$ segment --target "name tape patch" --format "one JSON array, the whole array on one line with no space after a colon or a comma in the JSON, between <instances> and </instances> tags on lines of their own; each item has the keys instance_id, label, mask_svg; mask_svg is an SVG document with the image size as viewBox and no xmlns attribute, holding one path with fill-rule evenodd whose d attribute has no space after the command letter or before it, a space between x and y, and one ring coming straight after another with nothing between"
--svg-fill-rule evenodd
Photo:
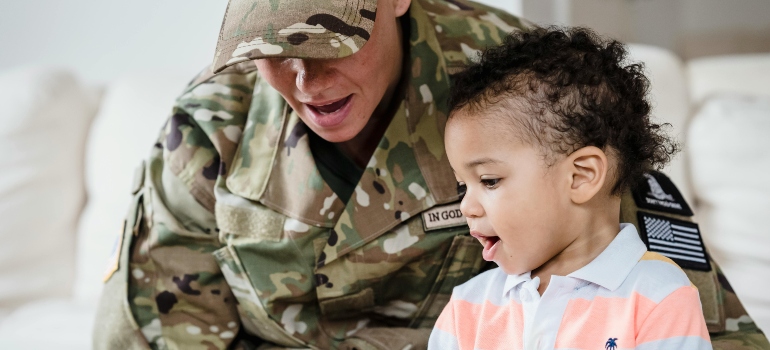
<instances>
[{"instance_id":1,"label":"name tape patch","mask_svg":"<svg viewBox=\"0 0 770 350\"><path fill-rule=\"evenodd\" d=\"M422 213L423 220L424 232L451 227L467 225L467 222L460 210L460 202L436 207L435 207Z\"/></svg>"},{"instance_id":2,"label":"name tape patch","mask_svg":"<svg viewBox=\"0 0 770 350\"><path fill-rule=\"evenodd\" d=\"M644 175L646 180L632 191L635 203L640 208L676 214L684 216L692 216L693 212L684 199L684 198L670 179L662 173L656 172L651 172Z\"/></svg>"},{"instance_id":3,"label":"name tape patch","mask_svg":"<svg viewBox=\"0 0 770 350\"><path fill-rule=\"evenodd\" d=\"M642 237L649 251L655 252L670 258L683 268L704 271L710 271L711 269L699 229L697 224L642 212L638 212L639 225L643 233Z\"/></svg>"}]
</instances>

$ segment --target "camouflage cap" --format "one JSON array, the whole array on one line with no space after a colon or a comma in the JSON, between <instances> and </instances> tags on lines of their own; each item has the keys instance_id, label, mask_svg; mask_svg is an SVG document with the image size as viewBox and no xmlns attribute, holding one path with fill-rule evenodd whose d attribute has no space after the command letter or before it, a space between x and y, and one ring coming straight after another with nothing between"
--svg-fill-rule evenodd
<instances>
[{"instance_id":1,"label":"camouflage cap","mask_svg":"<svg viewBox=\"0 0 770 350\"><path fill-rule=\"evenodd\" d=\"M327 58L345 57L358 51L370 37L374 24L377 0L230 0L223 20L212 68L213 72L219 72L229 66L245 61L268 57Z\"/></svg>"}]
</instances>

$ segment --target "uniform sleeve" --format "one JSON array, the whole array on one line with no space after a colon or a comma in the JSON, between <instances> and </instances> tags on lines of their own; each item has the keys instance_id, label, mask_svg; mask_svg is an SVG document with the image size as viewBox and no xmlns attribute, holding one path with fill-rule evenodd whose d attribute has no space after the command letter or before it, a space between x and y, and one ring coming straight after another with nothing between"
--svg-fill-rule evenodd
<instances>
[{"instance_id":1,"label":"uniform sleeve","mask_svg":"<svg viewBox=\"0 0 770 350\"><path fill-rule=\"evenodd\" d=\"M155 145L147 162L143 185L135 197L136 211L128 215L138 217L133 232L125 234L122 242L125 262L106 284L94 333L94 347L100 349L197 349L230 349L240 329L240 324L234 296L223 275L213 253L221 247L214 211L214 187L219 175L223 173L231 156L226 152L237 147L236 129L242 127L249 101L238 96L242 104L228 102L236 92L229 84L214 82L191 88L178 100ZM243 84L237 93L249 95L248 84Z\"/></svg>"},{"instance_id":2,"label":"uniform sleeve","mask_svg":"<svg viewBox=\"0 0 770 350\"><path fill-rule=\"evenodd\" d=\"M438 318L429 338L428 346L428 350L445 350L459 349L458 339L456 335L456 324L454 308L454 298L452 298L448 304L444 308Z\"/></svg>"},{"instance_id":3,"label":"uniform sleeve","mask_svg":"<svg viewBox=\"0 0 770 350\"><path fill-rule=\"evenodd\" d=\"M712 349L702 310L697 288L690 286L683 286L674 291L660 302L646 317L637 333L637 350L656 349Z\"/></svg>"},{"instance_id":4,"label":"uniform sleeve","mask_svg":"<svg viewBox=\"0 0 770 350\"><path fill-rule=\"evenodd\" d=\"M715 350L760 350L770 349L770 343L763 332L758 328L745 309L723 273L717 264L712 259L711 264L716 270L717 276L720 299L724 310L726 324L725 331L711 334L712 345Z\"/></svg>"}]
</instances>

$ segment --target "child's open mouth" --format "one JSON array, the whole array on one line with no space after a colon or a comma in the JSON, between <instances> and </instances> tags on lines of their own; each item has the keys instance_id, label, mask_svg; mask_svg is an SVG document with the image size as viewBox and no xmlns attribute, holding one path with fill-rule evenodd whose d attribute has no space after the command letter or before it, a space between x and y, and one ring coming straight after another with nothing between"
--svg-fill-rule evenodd
<instances>
[{"instance_id":1,"label":"child's open mouth","mask_svg":"<svg viewBox=\"0 0 770 350\"><path fill-rule=\"evenodd\" d=\"M471 235L479 240L483 247L483 253L482 251L483 258L487 261L493 261L495 253L499 246L501 239L497 236L486 236L474 231L471 231Z\"/></svg>"}]
</instances>

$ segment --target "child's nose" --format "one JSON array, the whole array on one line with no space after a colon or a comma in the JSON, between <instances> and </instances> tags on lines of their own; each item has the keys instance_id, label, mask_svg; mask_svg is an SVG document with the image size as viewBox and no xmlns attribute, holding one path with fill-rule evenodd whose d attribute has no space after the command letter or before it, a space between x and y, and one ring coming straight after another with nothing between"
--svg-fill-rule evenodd
<instances>
[{"instance_id":1,"label":"child's nose","mask_svg":"<svg viewBox=\"0 0 770 350\"><path fill-rule=\"evenodd\" d=\"M462 213L466 218L470 218L479 217L483 215L483 209L480 204L469 191L466 191L461 202L460 209Z\"/></svg>"}]
</instances>

